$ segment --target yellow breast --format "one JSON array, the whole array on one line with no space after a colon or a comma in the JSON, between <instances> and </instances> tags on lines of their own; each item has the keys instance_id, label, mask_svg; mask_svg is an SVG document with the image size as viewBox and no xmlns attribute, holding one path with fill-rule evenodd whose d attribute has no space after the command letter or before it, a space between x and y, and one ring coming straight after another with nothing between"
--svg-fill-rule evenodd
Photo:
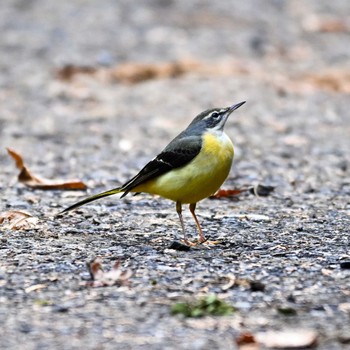
<instances>
[{"instance_id":1,"label":"yellow breast","mask_svg":"<svg viewBox=\"0 0 350 350\"><path fill-rule=\"evenodd\" d=\"M202 139L203 144L201 151L191 162L184 166L170 171L142 185L138 186L135 190L159 195L166 198L183 203L195 203L211 195L216 192L228 176L232 163L234 152L233 145L228 136L224 132L218 133L206 133Z\"/></svg>"}]
</instances>

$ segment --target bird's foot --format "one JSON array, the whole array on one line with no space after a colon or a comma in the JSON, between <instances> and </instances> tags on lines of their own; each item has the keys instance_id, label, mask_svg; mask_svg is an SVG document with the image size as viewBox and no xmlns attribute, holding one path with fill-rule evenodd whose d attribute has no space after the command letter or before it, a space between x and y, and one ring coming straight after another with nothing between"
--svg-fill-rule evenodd
<instances>
[{"instance_id":1,"label":"bird's foot","mask_svg":"<svg viewBox=\"0 0 350 350\"><path fill-rule=\"evenodd\" d=\"M187 239L183 239L182 242L186 245L190 247L193 247L198 245L198 242L191 242L191 241Z\"/></svg>"},{"instance_id":2,"label":"bird's foot","mask_svg":"<svg viewBox=\"0 0 350 350\"><path fill-rule=\"evenodd\" d=\"M202 244L208 246L219 244L222 242L220 241L212 241L207 238L203 237L199 237L198 242L198 244Z\"/></svg>"},{"instance_id":3,"label":"bird's foot","mask_svg":"<svg viewBox=\"0 0 350 350\"><path fill-rule=\"evenodd\" d=\"M219 244L222 242L220 241L212 241L207 239L209 238L201 237L198 240L193 242L187 239L185 239L181 240L182 243L190 247L193 247L203 245L207 247L209 247L213 245Z\"/></svg>"}]
</instances>

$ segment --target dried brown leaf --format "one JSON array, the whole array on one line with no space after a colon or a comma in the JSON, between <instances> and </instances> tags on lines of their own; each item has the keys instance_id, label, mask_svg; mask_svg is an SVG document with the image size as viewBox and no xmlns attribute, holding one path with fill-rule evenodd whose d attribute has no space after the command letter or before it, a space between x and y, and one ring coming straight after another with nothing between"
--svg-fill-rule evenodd
<instances>
[{"instance_id":1,"label":"dried brown leaf","mask_svg":"<svg viewBox=\"0 0 350 350\"><path fill-rule=\"evenodd\" d=\"M89 66L82 66L70 64L67 64L62 67L58 69L57 69L55 73L58 79L65 81L71 81L74 77L75 75L80 74L85 74L90 75L94 74L97 70L97 68Z\"/></svg>"},{"instance_id":2,"label":"dried brown leaf","mask_svg":"<svg viewBox=\"0 0 350 350\"><path fill-rule=\"evenodd\" d=\"M339 92L350 93L350 81L349 70L347 66L341 67L331 70L312 73L303 73L296 76L292 73L289 75L277 73L271 75L270 71L267 72L259 66L252 62L229 60L225 60L214 62L209 62L184 59L173 62L141 63L130 62L109 68L104 67L82 66L69 64L60 68L56 72L56 77L61 80L69 83L82 76L86 76L104 83L113 83L134 84L154 79L165 79L174 78L189 74L194 74L205 77L216 76L224 76L243 75L254 76L254 78L275 86L282 93L289 91L307 94L319 89ZM346 29L341 24L345 23L347 30L350 30L350 21L338 22L331 19L329 29L330 31L333 24L333 31ZM78 96L86 96L86 90L80 86L75 92ZM277 128L283 130L284 126L278 125ZM83 86L87 81L83 80Z\"/></svg>"},{"instance_id":3,"label":"dried brown leaf","mask_svg":"<svg viewBox=\"0 0 350 350\"><path fill-rule=\"evenodd\" d=\"M325 16L311 15L307 17L303 22L303 26L304 30L311 32L335 33L348 32L350 31L350 19L333 16Z\"/></svg>"},{"instance_id":4,"label":"dried brown leaf","mask_svg":"<svg viewBox=\"0 0 350 350\"><path fill-rule=\"evenodd\" d=\"M347 66L343 68L331 69L327 71L324 71L320 73L309 74L304 77L304 81L309 84L313 87L319 89L329 91L345 93L350 94L350 71Z\"/></svg>"},{"instance_id":5,"label":"dried brown leaf","mask_svg":"<svg viewBox=\"0 0 350 350\"><path fill-rule=\"evenodd\" d=\"M245 187L238 189L219 189L214 195L209 198L214 199L221 198L234 197L240 195L240 194L248 191L253 194L257 196L267 196L274 190L274 186L269 186L258 184L254 186Z\"/></svg>"},{"instance_id":6,"label":"dried brown leaf","mask_svg":"<svg viewBox=\"0 0 350 350\"><path fill-rule=\"evenodd\" d=\"M112 78L117 81L124 83L138 83L146 80L155 79L161 79L172 78L180 76L190 72L197 69L200 64L194 61L179 61L175 62L166 62L153 64L137 63L127 63L114 68L110 73Z\"/></svg>"},{"instance_id":7,"label":"dried brown leaf","mask_svg":"<svg viewBox=\"0 0 350 350\"><path fill-rule=\"evenodd\" d=\"M88 263L87 264L87 265L90 275L91 280L95 280L98 279L99 275L99 274L103 274L101 260L97 258L92 261Z\"/></svg>"},{"instance_id":8,"label":"dried brown leaf","mask_svg":"<svg viewBox=\"0 0 350 350\"><path fill-rule=\"evenodd\" d=\"M32 215L22 211L12 210L14 211L7 211L0 214L0 226L1 224L3 229L18 230L23 230L30 229L34 227L38 221L38 217L33 217Z\"/></svg>"},{"instance_id":9,"label":"dried brown leaf","mask_svg":"<svg viewBox=\"0 0 350 350\"><path fill-rule=\"evenodd\" d=\"M22 169L24 167L23 158L17 153L13 150L9 148L7 148L8 154L15 160L16 166L18 169Z\"/></svg>"},{"instance_id":10,"label":"dried brown leaf","mask_svg":"<svg viewBox=\"0 0 350 350\"><path fill-rule=\"evenodd\" d=\"M32 174L28 168L24 163L22 156L13 150L7 147L8 154L15 160L16 166L20 171L18 177L18 181L31 188L37 189L48 190L83 190L87 188L87 187L82 181L78 180L53 180L43 179L36 176Z\"/></svg>"},{"instance_id":11,"label":"dried brown leaf","mask_svg":"<svg viewBox=\"0 0 350 350\"><path fill-rule=\"evenodd\" d=\"M209 198L226 198L228 197L237 196L242 193L248 190L248 188L244 188L240 189L220 189L213 195Z\"/></svg>"},{"instance_id":12,"label":"dried brown leaf","mask_svg":"<svg viewBox=\"0 0 350 350\"><path fill-rule=\"evenodd\" d=\"M116 261L111 270L107 271L103 271L101 260L97 258L87 264L88 269L92 280L85 283L83 283L87 286L95 287L114 286L114 285L118 286L129 285L129 279L133 273L130 269L124 270L121 269L121 261Z\"/></svg>"},{"instance_id":13,"label":"dried brown leaf","mask_svg":"<svg viewBox=\"0 0 350 350\"><path fill-rule=\"evenodd\" d=\"M160 79L175 78L184 75L194 73L206 76L217 75L248 74L250 70L245 64L234 62L220 62L216 64L187 59L183 59L172 62L143 63L129 62L111 68L99 67L83 66L68 64L56 70L55 74L58 79L67 82L71 82L76 76L87 75L100 80L112 82L118 82L126 84L134 84L153 79Z\"/></svg>"},{"instance_id":14,"label":"dried brown leaf","mask_svg":"<svg viewBox=\"0 0 350 350\"><path fill-rule=\"evenodd\" d=\"M258 348L258 345L254 336L251 332L247 331L243 332L235 339L236 344L238 345L240 350L247 349L248 349L248 347L245 345L255 345L255 348ZM249 347L249 348L254 349L254 347Z\"/></svg>"}]
</instances>

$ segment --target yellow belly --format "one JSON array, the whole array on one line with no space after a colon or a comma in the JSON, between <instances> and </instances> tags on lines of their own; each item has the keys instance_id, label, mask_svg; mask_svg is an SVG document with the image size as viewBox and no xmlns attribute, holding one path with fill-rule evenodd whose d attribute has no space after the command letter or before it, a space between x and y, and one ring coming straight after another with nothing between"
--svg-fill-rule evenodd
<instances>
[{"instance_id":1,"label":"yellow belly","mask_svg":"<svg viewBox=\"0 0 350 350\"><path fill-rule=\"evenodd\" d=\"M201 151L189 164L171 171L145 183L136 187L133 191L138 192L144 192L159 195L166 198L183 203L195 203L211 195L217 191L228 176L232 163L234 152L232 143L226 134L215 135L207 133L203 138L203 146Z\"/></svg>"}]
</instances>

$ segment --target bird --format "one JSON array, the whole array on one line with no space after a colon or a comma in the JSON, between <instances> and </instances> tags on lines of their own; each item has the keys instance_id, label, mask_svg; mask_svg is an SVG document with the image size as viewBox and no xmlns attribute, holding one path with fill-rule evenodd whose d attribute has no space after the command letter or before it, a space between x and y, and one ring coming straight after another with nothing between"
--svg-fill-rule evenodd
<instances>
[{"instance_id":1,"label":"bird","mask_svg":"<svg viewBox=\"0 0 350 350\"><path fill-rule=\"evenodd\" d=\"M143 192L169 199L176 203L176 209L180 222L183 235L183 242L188 246L193 246L207 241L195 212L197 203L215 193L226 179L230 171L234 155L234 149L232 141L224 131L224 127L231 113L243 105L247 101L244 101L225 108L214 108L206 110L195 117L185 130L177 136L154 158L150 161L133 177L121 186L92 196L82 200L70 206L58 214L62 214L98 199L117 194L122 193L121 199L129 193L139 194ZM182 204L188 204L199 234L197 243L189 240L186 233L182 212Z\"/></svg>"}]
</instances>

